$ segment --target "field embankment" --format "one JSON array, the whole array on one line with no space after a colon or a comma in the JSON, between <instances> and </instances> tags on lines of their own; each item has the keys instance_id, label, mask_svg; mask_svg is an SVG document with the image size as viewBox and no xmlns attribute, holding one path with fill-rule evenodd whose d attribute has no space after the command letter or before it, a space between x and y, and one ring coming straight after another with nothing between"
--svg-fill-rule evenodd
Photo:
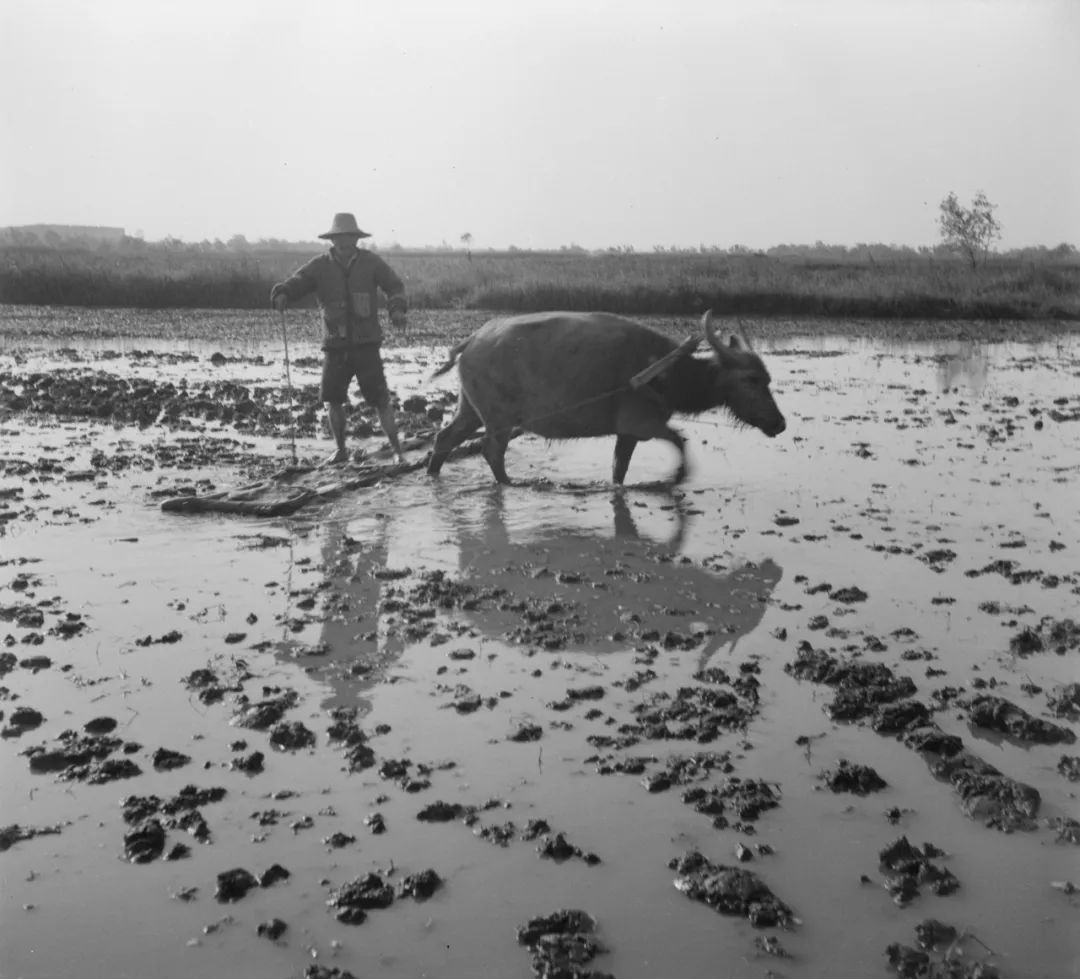
<instances>
[{"instance_id":1,"label":"field embankment","mask_svg":"<svg viewBox=\"0 0 1080 979\"><path fill-rule=\"evenodd\" d=\"M413 308L521 312L551 309L604 310L630 315L693 316L711 306L720 315L1012 320L1080 320L1080 265L1070 261L994 259L974 271L959 260L938 256L869 261L820 261L807 258L684 252L639 253L566 251L554 252L383 252L405 281ZM142 242L113 249L0 247L0 303L111 308L266 309L270 287L302 263L306 255L294 250L253 248L235 253L184 245L147 245Z\"/></svg>"}]
</instances>

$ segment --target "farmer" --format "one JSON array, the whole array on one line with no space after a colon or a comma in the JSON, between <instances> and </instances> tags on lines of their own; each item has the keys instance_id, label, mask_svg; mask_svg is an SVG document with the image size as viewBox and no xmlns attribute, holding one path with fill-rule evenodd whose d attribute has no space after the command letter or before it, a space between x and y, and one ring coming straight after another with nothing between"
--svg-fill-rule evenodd
<instances>
[{"instance_id":1,"label":"farmer","mask_svg":"<svg viewBox=\"0 0 1080 979\"><path fill-rule=\"evenodd\" d=\"M399 439L380 353L382 334L378 314L377 289L385 293L391 321L396 328L406 328L406 300L402 280L380 256L356 246L359 239L371 236L359 228L352 213L336 213L330 229L318 237L331 241L331 249L307 262L284 281L274 285L270 296L273 307L283 311L289 303L314 292L323 316L324 332L322 347L324 355L320 395L327 408L330 431L336 443L336 451L325 464L338 464L347 461L345 404L351 380L357 378L363 399L377 410L380 422L398 462L402 461Z\"/></svg>"}]
</instances>

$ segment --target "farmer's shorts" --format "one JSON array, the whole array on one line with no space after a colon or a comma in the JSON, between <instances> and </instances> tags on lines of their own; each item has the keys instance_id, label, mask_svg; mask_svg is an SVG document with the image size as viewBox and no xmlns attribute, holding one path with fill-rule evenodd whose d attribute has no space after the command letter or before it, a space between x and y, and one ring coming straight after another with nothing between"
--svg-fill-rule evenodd
<instances>
[{"instance_id":1,"label":"farmer's shorts","mask_svg":"<svg viewBox=\"0 0 1080 979\"><path fill-rule=\"evenodd\" d=\"M369 405L376 407L387 402L389 397L378 343L371 343L342 349L325 350L320 392L321 399L324 403L343 404L348 400L348 389L353 377L357 379L362 397Z\"/></svg>"}]
</instances>

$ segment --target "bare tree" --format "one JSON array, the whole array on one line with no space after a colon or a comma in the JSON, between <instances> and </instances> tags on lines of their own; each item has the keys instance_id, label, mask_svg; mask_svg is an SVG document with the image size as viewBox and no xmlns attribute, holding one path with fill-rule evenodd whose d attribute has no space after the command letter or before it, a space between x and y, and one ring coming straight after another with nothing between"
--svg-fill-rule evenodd
<instances>
[{"instance_id":1,"label":"bare tree","mask_svg":"<svg viewBox=\"0 0 1080 979\"><path fill-rule=\"evenodd\" d=\"M980 257L984 264L992 244L1001 238L1001 226L994 216L995 205L991 204L983 192L979 190L968 208L960 204L954 192L950 192L940 203L939 228L943 243L947 247L962 254L968 261L973 269L977 267Z\"/></svg>"}]
</instances>

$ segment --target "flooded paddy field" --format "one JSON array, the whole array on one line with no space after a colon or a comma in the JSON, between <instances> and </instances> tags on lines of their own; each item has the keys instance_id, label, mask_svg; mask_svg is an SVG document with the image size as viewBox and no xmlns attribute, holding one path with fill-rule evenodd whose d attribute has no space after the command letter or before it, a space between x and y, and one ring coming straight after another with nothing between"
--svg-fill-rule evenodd
<instances>
[{"instance_id":1,"label":"flooded paddy field","mask_svg":"<svg viewBox=\"0 0 1080 979\"><path fill-rule=\"evenodd\" d=\"M797 324L755 333L789 429L773 441L715 414L675 420L688 440L690 479L672 492L664 483L676 464L670 445L640 445L622 492L608 484L612 439L553 444L525 435L506 457L515 486L496 487L481 456L449 461L437 481L413 471L279 518L162 512L163 500L251 482L291 463L326 455L315 346L291 341L293 393L286 389L280 336L173 312L170 329L139 334L126 313L71 330L54 310L45 328L0 331L0 977L432 976L807 977L902 975L1057 977L1077 974L1080 729L1080 339L1041 328L1022 341L949 339L942 324L869 339L847 324ZM405 432L421 437L453 409L455 376L427 380L455 336L424 329L383 353ZM368 412L354 411L354 445L379 446Z\"/></svg>"}]
</instances>

